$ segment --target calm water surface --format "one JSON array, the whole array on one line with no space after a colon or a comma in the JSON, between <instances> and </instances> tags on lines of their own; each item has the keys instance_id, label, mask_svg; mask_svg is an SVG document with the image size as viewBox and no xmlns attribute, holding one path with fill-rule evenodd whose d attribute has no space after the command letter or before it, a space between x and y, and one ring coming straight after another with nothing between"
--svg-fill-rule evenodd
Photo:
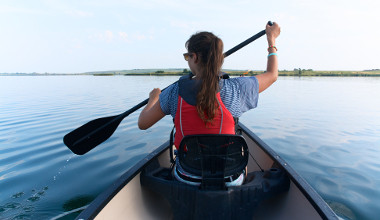
<instances>
[{"instance_id":1,"label":"calm water surface","mask_svg":"<svg viewBox=\"0 0 380 220\"><path fill-rule=\"evenodd\" d=\"M171 118L167 117L147 131L139 131L136 124L139 111L125 118L115 133L109 140L83 156L76 156L61 142L64 135L79 126L93 119L122 113L148 97L149 90L154 87L165 88L179 77L119 76L100 77L89 76L0 76L0 219L72 219L101 192L123 173L168 138L172 124ZM310 183L340 217L347 219L377 219L380 215L380 122L380 78L322 78L314 77L300 78L280 77L274 86L260 95L259 107L244 114L241 121L251 129L286 160L303 177Z\"/></svg>"}]
</instances>

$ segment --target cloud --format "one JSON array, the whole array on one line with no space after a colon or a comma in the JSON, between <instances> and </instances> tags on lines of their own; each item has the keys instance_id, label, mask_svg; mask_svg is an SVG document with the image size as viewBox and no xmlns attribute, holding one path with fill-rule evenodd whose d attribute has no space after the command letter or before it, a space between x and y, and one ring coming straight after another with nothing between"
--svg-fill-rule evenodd
<instances>
[{"instance_id":1,"label":"cloud","mask_svg":"<svg viewBox=\"0 0 380 220\"><path fill-rule=\"evenodd\" d=\"M125 32L119 32L119 37L122 41L126 42L130 42L130 40L128 38L128 34Z\"/></svg>"},{"instance_id":2,"label":"cloud","mask_svg":"<svg viewBox=\"0 0 380 220\"><path fill-rule=\"evenodd\" d=\"M114 37L113 38L113 34L112 31L106 30L104 35L106 43L107 42L112 42Z\"/></svg>"},{"instance_id":3,"label":"cloud","mask_svg":"<svg viewBox=\"0 0 380 220\"><path fill-rule=\"evenodd\" d=\"M187 22L180 20L174 20L170 21L170 26L176 29L178 29L183 33L191 33L197 30L198 30L201 25L204 25L204 23L202 24L191 21Z\"/></svg>"},{"instance_id":4,"label":"cloud","mask_svg":"<svg viewBox=\"0 0 380 220\"><path fill-rule=\"evenodd\" d=\"M89 36L89 39L96 41L105 42L109 43L113 41L114 37L114 35L112 31L108 30L105 31L100 33L96 33Z\"/></svg>"},{"instance_id":5,"label":"cloud","mask_svg":"<svg viewBox=\"0 0 380 220\"><path fill-rule=\"evenodd\" d=\"M78 17L90 17L94 15L93 13L85 11L72 9L67 9L69 10L65 10L64 12L69 15L71 16Z\"/></svg>"},{"instance_id":6,"label":"cloud","mask_svg":"<svg viewBox=\"0 0 380 220\"><path fill-rule=\"evenodd\" d=\"M80 7L83 7L88 10L88 5L82 5L80 1L74 3L70 3L66 1L52 0L45 0L43 5L47 8L46 9L52 13L60 13L68 15L74 17L92 17L94 14L91 12L84 10L77 9Z\"/></svg>"},{"instance_id":7,"label":"cloud","mask_svg":"<svg viewBox=\"0 0 380 220\"><path fill-rule=\"evenodd\" d=\"M137 34L134 35L134 38L137 40L146 40L148 37L145 35L137 33Z\"/></svg>"},{"instance_id":8,"label":"cloud","mask_svg":"<svg viewBox=\"0 0 380 220\"><path fill-rule=\"evenodd\" d=\"M138 41L151 40L155 39L154 38L152 34L142 34L138 32L130 34L127 33L123 31L115 32L114 34L114 32L110 30L106 30L106 31L100 33L96 33L89 36L89 39L94 41L98 41L102 42L111 43L115 42L116 43L121 42L128 43L132 43Z\"/></svg>"}]
</instances>

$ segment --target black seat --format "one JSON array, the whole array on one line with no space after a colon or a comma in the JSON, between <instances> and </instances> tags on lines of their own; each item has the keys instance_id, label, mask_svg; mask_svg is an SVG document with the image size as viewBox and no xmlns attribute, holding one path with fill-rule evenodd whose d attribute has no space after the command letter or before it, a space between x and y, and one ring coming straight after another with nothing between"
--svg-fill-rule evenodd
<instances>
[{"instance_id":1,"label":"black seat","mask_svg":"<svg viewBox=\"0 0 380 220\"><path fill-rule=\"evenodd\" d=\"M288 190L290 181L285 172L279 169L271 169L267 171L258 171L248 174L249 178L240 186L231 186L227 187L225 183L225 177L242 171L247 165L249 152L245 140L242 136L234 135L194 135L184 137L180 145L178 153L179 162L183 170L202 177L200 186L193 186L176 180L172 175L172 169L161 167L157 159L152 160L145 168L140 175L141 184L144 188L157 193L168 201L171 207L173 213L174 219L252 219L255 208L264 200L270 198Z\"/></svg>"},{"instance_id":2,"label":"black seat","mask_svg":"<svg viewBox=\"0 0 380 220\"><path fill-rule=\"evenodd\" d=\"M248 162L248 147L244 138L238 135L213 135L207 134L205 135L195 135L185 136L181 142L179 147L178 154L179 162L182 169L189 173L202 177L200 188L203 189L217 190L226 189L225 181L225 177L231 176L242 173Z\"/></svg>"}]
</instances>

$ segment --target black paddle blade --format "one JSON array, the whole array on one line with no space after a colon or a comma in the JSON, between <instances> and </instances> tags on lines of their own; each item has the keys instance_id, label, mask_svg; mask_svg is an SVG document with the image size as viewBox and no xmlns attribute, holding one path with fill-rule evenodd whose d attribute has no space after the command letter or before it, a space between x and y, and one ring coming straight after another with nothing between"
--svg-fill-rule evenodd
<instances>
[{"instance_id":1,"label":"black paddle blade","mask_svg":"<svg viewBox=\"0 0 380 220\"><path fill-rule=\"evenodd\" d=\"M65 145L74 153L78 155L82 155L86 153L94 148L101 143L109 138L114 132L124 117L121 117L121 115L116 115L118 116L113 116L101 118L91 121L85 124L69 133L65 135L63 140Z\"/></svg>"}]
</instances>

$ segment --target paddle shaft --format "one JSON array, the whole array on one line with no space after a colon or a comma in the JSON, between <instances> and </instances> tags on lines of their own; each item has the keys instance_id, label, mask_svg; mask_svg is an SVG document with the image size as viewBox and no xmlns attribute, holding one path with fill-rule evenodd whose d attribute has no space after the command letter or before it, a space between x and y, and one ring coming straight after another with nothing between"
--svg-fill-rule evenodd
<instances>
[{"instance_id":1,"label":"paddle shaft","mask_svg":"<svg viewBox=\"0 0 380 220\"><path fill-rule=\"evenodd\" d=\"M77 154L81 155L86 153L95 147L109 138L113 133L122 120L129 115L148 103L149 99L148 98L125 112L119 115L109 117L101 118L91 121L67 134L64 138L64 142L68 147L72 151ZM233 48L224 53L224 57L228 57L230 55L248 44L266 34L265 29L264 31L259 32ZM269 21L268 24L272 25L273 23ZM163 91L169 87L169 86L161 90Z\"/></svg>"},{"instance_id":2,"label":"paddle shaft","mask_svg":"<svg viewBox=\"0 0 380 220\"><path fill-rule=\"evenodd\" d=\"M264 30L262 30L262 31L251 37L238 45L224 53L224 57L226 57L230 55L240 49L248 44L264 35L265 35L266 31ZM271 23L267 22L271 25L273 24Z\"/></svg>"},{"instance_id":3,"label":"paddle shaft","mask_svg":"<svg viewBox=\"0 0 380 220\"><path fill-rule=\"evenodd\" d=\"M262 30L262 31L254 35L243 42L232 48L223 54L225 58L232 54L238 50L264 35L265 35L266 31L264 30ZM121 114L120 116L123 118L127 116L133 112L137 110L148 103L149 98L127 111ZM267 23L271 26L274 24L270 21ZM169 86L161 90L163 91L169 87ZM176 80L175 84L177 82Z\"/></svg>"},{"instance_id":4,"label":"paddle shaft","mask_svg":"<svg viewBox=\"0 0 380 220\"><path fill-rule=\"evenodd\" d=\"M243 42L224 53L224 56L225 58L232 54L238 50L252 42L257 39L261 37L266 34L265 30L262 30L262 31L254 35ZM149 99L148 97L147 99L143 101L137 105L130 109L120 115L121 118L125 118L127 116L140 108L148 103ZM169 86L161 90L163 91L169 87ZM273 23L269 21L270 22L268 22L271 26ZM175 84L177 82L176 80ZM119 118L118 116L117 118Z\"/></svg>"}]
</instances>

